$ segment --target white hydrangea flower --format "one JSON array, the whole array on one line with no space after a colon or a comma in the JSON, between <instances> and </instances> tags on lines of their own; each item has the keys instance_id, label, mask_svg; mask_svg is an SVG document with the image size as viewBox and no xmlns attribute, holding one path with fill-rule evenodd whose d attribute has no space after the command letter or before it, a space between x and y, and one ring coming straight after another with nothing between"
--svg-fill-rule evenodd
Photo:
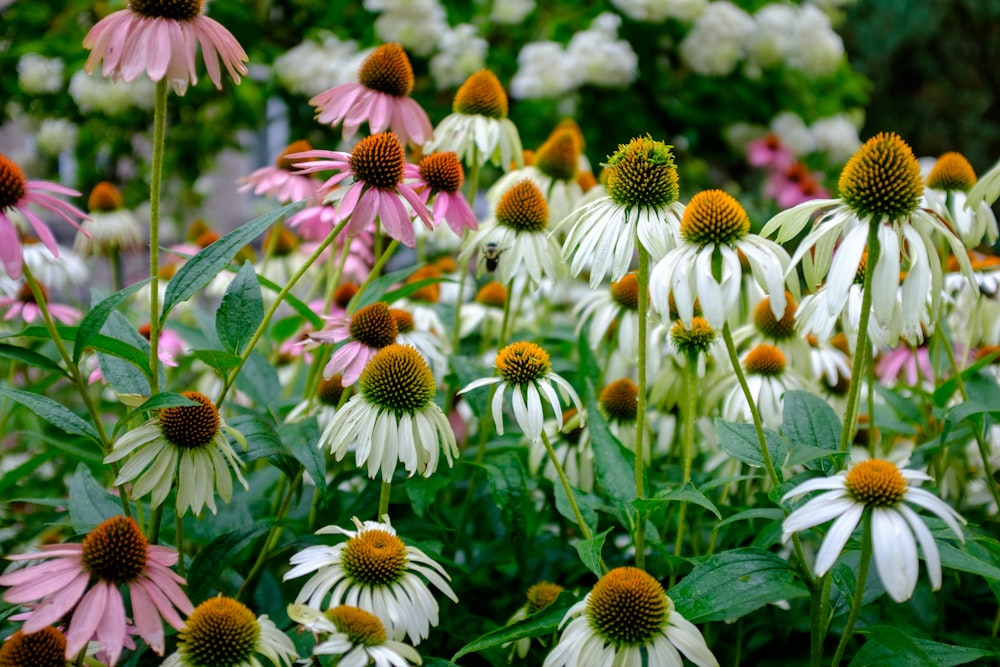
<instances>
[{"instance_id":1,"label":"white hydrangea flower","mask_svg":"<svg viewBox=\"0 0 1000 667\"><path fill-rule=\"evenodd\" d=\"M567 56L575 64L583 83L588 83L602 87L619 87L627 85L636 79L638 68L638 57L627 40L618 39L618 29L622 18L610 12L604 12L593 20L590 29L575 34L568 45Z\"/></svg>"},{"instance_id":2,"label":"white hydrangea flower","mask_svg":"<svg viewBox=\"0 0 1000 667\"><path fill-rule=\"evenodd\" d=\"M429 56L450 29L444 7L436 0L365 0L364 7L369 12L381 12L375 23L376 34L385 42L398 42L409 52L418 56Z\"/></svg>"},{"instance_id":3,"label":"white hydrangea flower","mask_svg":"<svg viewBox=\"0 0 1000 667\"><path fill-rule=\"evenodd\" d=\"M800 117L792 111L783 111L774 117L770 124L771 131L778 136L784 146L788 147L796 156L802 156L814 151L816 147L813 135Z\"/></svg>"},{"instance_id":4,"label":"white hydrangea flower","mask_svg":"<svg viewBox=\"0 0 1000 667\"><path fill-rule=\"evenodd\" d=\"M355 40L341 40L331 32L320 33L320 41L306 40L291 49L277 58L274 63L274 72L280 84L293 93L311 97L338 85L356 82L358 78L358 72L363 61L370 53L371 49L359 50Z\"/></svg>"},{"instance_id":5,"label":"white hydrangea flower","mask_svg":"<svg viewBox=\"0 0 1000 667\"><path fill-rule=\"evenodd\" d=\"M708 0L612 0L612 4L620 11L633 20L659 23L671 18L686 23L692 22L700 16L709 5Z\"/></svg>"},{"instance_id":6,"label":"white hydrangea flower","mask_svg":"<svg viewBox=\"0 0 1000 667\"><path fill-rule=\"evenodd\" d=\"M150 79L142 77L127 83L114 81L98 75L88 75L84 70L79 70L70 78L69 93L82 113L98 113L111 116L118 115L134 108L145 110L152 109L155 96L155 86Z\"/></svg>"},{"instance_id":7,"label":"white hydrangea flower","mask_svg":"<svg viewBox=\"0 0 1000 667\"><path fill-rule=\"evenodd\" d=\"M446 33L439 43L439 51L430 60L430 71L438 89L454 88L459 86L473 73L484 68L489 43L480 36L476 28L471 24L463 23Z\"/></svg>"},{"instance_id":8,"label":"white hydrangea flower","mask_svg":"<svg viewBox=\"0 0 1000 667\"><path fill-rule=\"evenodd\" d=\"M791 67L816 76L830 75L843 59L845 51L842 39L832 28L829 17L821 10L813 6L805 5L798 10L798 20L792 40L793 44L787 55L787 63Z\"/></svg>"},{"instance_id":9,"label":"white hydrangea flower","mask_svg":"<svg viewBox=\"0 0 1000 667\"><path fill-rule=\"evenodd\" d=\"M531 99L559 97L578 88L580 84L579 70L560 43L549 41L525 43L518 55L518 70L510 83L510 93L514 98Z\"/></svg>"},{"instance_id":10,"label":"white hydrangea flower","mask_svg":"<svg viewBox=\"0 0 1000 667\"><path fill-rule=\"evenodd\" d=\"M754 16L756 28L750 48L750 54L758 66L765 68L775 66L785 61L794 47L794 29L798 22L798 8L788 4L774 3L763 7Z\"/></svg>"},{"instance_id":11,"label":"white hydrangea flower","mask_svg":"<svg viewBox=\"0 0 1000 667\"><path fill-rule=\"evenodd\" d=\"M508 25L513 25L521 23L536 7L535 0L494 0L490 17L491 22Z\"/></svg>"},{"instance_id":12,"label":"white hydrangea flower","mask_svg":"<svg viewBox=\"0 0 1000 667\"><path fill-rule=\"evenodd\" d=\"M61 118L49 118L43 120L36 135L36 144L39 150L44 154L51 157L58 156L63 150L72 149L76 144L78 127L69 120Z\"/></svg>"},{"instance_id":13,"label":"white hydrangea flower","mask_svg":"<svg viewBox=\"0 0 1000 667\"><path fill-rule=\"evenodd\" d=\"M732 72L740 61L745 57L749 43L755 32L756 26L752 17L745 11L730 2L723 1L710 3L703 13L699 16L690 32L686 35L680 46L680 54L683 61L695 72L707 76L725 76Z\"/></svg>"},{"instance_id":14,"label":"white hydrangea flower","mask_svg":"<svg viewBox=\"0 0 1000 667\"><path fill-rule=\"evenodd\" d=\"M62 90L64 66L63 60L56 58L48 58L39 54L29 53L22 56L18 62L17 68L18 72L18 83L22 91L30 95L35 95L49 93L56 93Z\"/></svg>"},{"instance_id":15,"label":"white hydrangea flower","mask_svg":"<svg viewBox=\"0 0 1000 667\"><path fill-rule=\"evenodd\" d=\"M845 114L838 115L820 119L811 124L809 128L813 136L817 150L826 154L831 162L838 164L845 163L861 146L858 129L854 122Z\"/></svg>"}]
</instances>

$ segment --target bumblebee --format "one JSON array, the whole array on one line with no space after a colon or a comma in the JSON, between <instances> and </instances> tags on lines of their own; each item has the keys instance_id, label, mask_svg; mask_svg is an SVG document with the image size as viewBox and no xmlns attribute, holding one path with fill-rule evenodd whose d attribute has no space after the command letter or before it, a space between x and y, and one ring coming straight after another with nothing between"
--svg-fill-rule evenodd
<instances>
[{"instance_id":1,"label":"bumblebee","mask_svg":"<svg viewBox=\"0 0 1000 667\"><path fill-rule=\"evenodd\" d=\"M497 244L493 242L485 243L482 249L481 261L484 263L485 269L488 273L492 273L496 271L500 256L504 250L499 248Z\"/></svg>"}]
</instances>

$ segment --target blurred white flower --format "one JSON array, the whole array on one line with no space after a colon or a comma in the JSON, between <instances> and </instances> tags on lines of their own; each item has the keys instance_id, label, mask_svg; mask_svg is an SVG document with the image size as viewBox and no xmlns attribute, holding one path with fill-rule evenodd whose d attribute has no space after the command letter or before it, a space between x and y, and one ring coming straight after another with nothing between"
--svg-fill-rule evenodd
<instances>
[{"instance_id":1,"label":"blurred white flower","mask_svg":"<svg viewBox=\"0 0 1000 667\"><path fill-rule=\"evenodd\" d=\"M590 29L576 33L572 38L565 54L574 64L582 83L588 83L603 87L620 87L628 85L636 79L638 68L638 59L629 42L618 38L618 29L622 18L610 12L604 12L593 20Z\"/></svg>"},{"instance_id":2,"label":"blurred white flower","mask_svg":"<svg viewBox=\"0 0 1000 667\"><path fill-rule=\"evenodd\" d=\"M535 0L494 0L490 17L491 21L496 23L512 25L521 23L536 7Z\"/></svg>"},{"instance_id":3,"label":"blurred white flower","mask_svg":"<svg viewBox=\"0 0 1000 667\"><path fill-rule=\"evenodd\" d=\"M280 56L274 61L274 72L279 82L290 92L312 97L332 87L357 81L359 68L371 50L359 50L356 42L352 40L342 40L330 32L322 32L320 36L320 41L306 40Z\"/></svg>"},{"instance_id":4,"label":"blurred white flower","mask_svg":"<svg viewBox=\"0 0 1000 667\"><path fill-rule=\"evenodd\" d=\"M787 63L791 67L816 76L830 75L844 58L844 47L842 39L832 28L829 17L821 10L813 6L803 5L797 13L798 19L792 38L792 46L787 55Z\"/></svg>"},{"instance_id":5,"label":"blurred white flower","mask_svg":"<svg viewBox=\"0 0 1000 667\"><path fill-rule=\"evenodd\" d=\"M748 13L731 3L723 1L710 3L703 13L699 16L690 32L686 35L680 46L680 54L683 61L696 73L708 76L725 76L732 72L745 55L756 28L753 18Z\"/></svg>"},{"instance_id":6,"label":"blurred white flower","mask_svg":"<svg viewBox=\"0 0 1000 667\"><path fill-rule=\"evenodd\" d=\"M43 120L36 135L36 145L43 154L52 157L58 156L62 151L74 148L77 140L77 126L68 120L60 118L50 118Z\"/></svg>"},{"instance_id":7,"label":"blurred white flower","mask_svg":"<svg viewBox=\"0 0 1000 667\"><path fill-rule=\"evenodd\" d=\"M826 154L831 162L837 164L844 164L861 146L858 129L854 122L845 114L838 115L820 119L814 122L809 128L813 136L817 150Z\"/></svg>"},{"instance_id":8,"label":"blurred white flower","mask_svg":"<svg viewBox=\"0 0 1000 667\"><path fill-rule=\"evenodd\" d=\"M30 95L61 92L63 81L64 63L58 58L48 58L39 54L29 53L22 56L17 64L18 78L18 84L22 91Z\"/></svg>"},{"instance_id":9,"label":"blurred white flower","mask_svg":"<svg viewBox=\"0 0 1000 667\"><path fill-rule=\"evenodd\" d=\"M365 0L364 7L369 12L381 12L375 23L376 34L385 42L398 42L409 52L418 56L429 56L444 36L450 29L444 7L436 0Z\"/></svg>"},{"instance_id":10,"label":"blurred white flower","mask_svg":"<svg viewBox=\"0 0 1000 667\"><path fill-rule=\"evenodd\" d=\"M796 156L802 156L814 151L816 147L814 136L801 118L792 111L783 111L774 117L770 124L771 131L778 136L784 146L792 150Z\"/></svg>"},{"instance_id":11,"label":"blurred white flower","mask_svg":"<svg viewBox=\"0 0 1000 667\"><path fill-rule=\"evenodd\" d=\"M472 24L464 23L458 25L445 34L438 45L439 51L430 60L430 71L438 89L454 88L459 86L473 73L485 67L486 54L488 49L488 42L480 36L476 28Z\"/></svg>"},{"instance_id":12,"label":"blurred white flower","mask_svg":"<svg viewBox=\"0 0 1000 667\"><path fill-rule=\"evenodd\" d=\"M510 92L513 97L530 99L559 97L577 88L580 84L579 69L559 43L547 41L525 43L518 56L518 70L510 83Z\"/></svg>"},{"instance_id":13,"label":"blurred white flower","mask_svg":"<svg viewBox=\"0 0 1000 667\"><path fill-rule=\"evenodd\" d=\"M794 29L797 23L798 8L794 6L780 3L773 3L763 7L753 16L756 26L750 47L750 55L759 66L765 68L777 65L785 61L794 47Z\"/></svg>"},{"instance_id":14,"label":"blurred white flower","mask_svg":"<svg viewBox=\"0 0 1000 667\"><path fill-rule=\"evenodd\" d=\"M692 22L700 16L708 6L708 0L612 0L612 4L620 11L633 20L659 23L671 18L687 23Z\"/></svg>"},{"instance_id":15,"label":"blurred white flower","mask_svg":"<svg viewBox=\"0 0 1000 667\"><path fill-rule=\"evenodd\" d=\"M98 75L88 75L84 70L79 70L70 78L69 93L82 113L100 113L106 115L117 115L134 108L145 110L152 109L155 96L155 84L146 77L138 78L129 83L113 81Z\"/></svg>"}]
</instances>

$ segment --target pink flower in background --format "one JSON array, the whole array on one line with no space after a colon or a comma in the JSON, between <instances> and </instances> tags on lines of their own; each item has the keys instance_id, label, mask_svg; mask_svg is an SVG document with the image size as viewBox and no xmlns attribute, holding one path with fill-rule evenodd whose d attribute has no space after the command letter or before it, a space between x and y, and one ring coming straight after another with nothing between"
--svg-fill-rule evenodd
<instances>
[{"instance_id":1,"label":"pink flower in background","mask_svg":"<svg viewBox=\"0 0 1000 667\"><path fill-rule=\"evenodd\" d=\"M355 181L339 198L338 214L342 220L349 216L350 220L345 229L350 237L371 229L376 218L380 219L385 232L391 237L412 248L417 244L411 216L402 200L406 201L428 229L434 229L432 215L412 186L403 182L404 178L419 178L419 168L406 162L403 146L392 132L369 136L359 141L351 152L316 150L290 155L291 158L311 159L311 161L295 163L303 174L329 170L338 171L323 184L321 192L327 193L350 176Z\"/></svg>"},{"instance_id":2,"label":"pink flower in background","mask_svg":"<svg viewBox=\"0 0 1000 667\"><path fill-rule=\"evenodd\" d=\"M169 329L161 329L159 336L158 358L165 366L178 367L177 357L187 351L187 346L179 334ZM88 380L90 384L105 380L101 369L98 365L91 373ZM139 332L148 339L151 326L147 323L139 328Z\"/></svg>"},{"instance_id":3,"label":"pink flower in background","mask_svg":"<svg viewBox=\"0 0 1000 667\"><path fill-rule=\"evenodd\" d=\"M764 191L765 195L774 199L780 209L787 209L810 200L828 198L830 193L820 184L824 174L818 172L810 173L804 164L797 162L781 171L770 171Z\"/></svg>"},{"instance_id":4,"label":"pink flower in background","mask_svg":"<svg viewBox=\"0 0 1000 667\"><path fill-rule=\"evenodd\" d=\"M0 296L0 308L8 308L3 318L6 322L12 320L19 316L26 323L30 324L42 319L42 311L36 302L35 297L27 283L21 286L18 296L10 297ZM46 301L46 307L53 318L67 324L74 324L82 318L81 312L71 306L55 303L48 300L47 294L43 286L39 285L41 288Z\"/></svg>"},{"instance_id":5,"label":"pink flower in background","mask_svg":"<svg viewBox=\"0 0 1000 667\"><path fill-rule=\"evenodd\" d=\"M881 383L887 386L892 386L903 381L906 386L914 387L919 384L933 387L936 375L929 354L929 350L925 347L912 348L907 345L903 344L879 357L875 367L875 373Z\"/></svg>"},{"instance_id":6,"label":"pink flower in background","mask_svg":"<svg viewBox=\"0 0 1000 667\"><path fill-rule=\"evenodd\" d=\"M185 627L178 611L189 614L194 607L179 586L185 581L170 569L179 559L176 551L149 543L132 519L119 516L105 521L92 530L81 543L45 545L40 552L6 556L13 561L45 561L0 576L0 586L11 587L2 596L7 603L20 604L41 601L29 613L23 627L24 632L30 634L59 621L72 613L66 633L66 657L73 660L95 636L109 657L109 664L116 663L122 649L130 642L124 603L120 587L128 586L135 630L157 654L162 655L165 648L163 620L178 630Z\"/></svg>"},{"instance_id":7,"label":"pink flower in background","mask_svg":"<svg viewBox=\"0 0 1000 667\"><path fill-rule=\"evenodd\" d=\"M22 274L21 243L17 227L30 225L39 239L55 257L59 256L57 244L49 228L28 206L33 205L55 214L86 235L90 234L82 229L77 221L86 219L87 215L83 211L56 197L51 193L69 196L80 196L79 192L54 183L36 180L28 181L20 167L0 153L0 259L7 274L14 279L19 279Z\"/></svg>"},{"instance_id":8,"label":"pink flower in background","mask_svg":"<svg viewBox=\"0 0 1000 667\"><path fill-rule=\"evenodd\" d=\"M252 189L254 194L272 197L282 204L306 200L312 202L317 198L320 183L314 179L293 171L293 165L288 155L313 150L308 141L296 141L291 144L279 155L274 164L256 170L248 176L237 181L242 184L238 191L242 192Z\"/></svg>"},{"instance_id":9,"label":"pink flower in background","mask_svg":"<svg viewBox=\"0 0 1000 667\"><path fill-rule=\"evenodd\" d=\"M420 179L412 185L425 203L434 198L432 212L435 226L439 225L442 220L446 220L455 234L461 236L465 229L478 230L478 219L470 206L460 191L464 178L464 170L455 152L439 152L425 156L420 160L419 169Z\"/></svg>"},{"instance_id":10,"label":"pink flower in background","mask_svg":"<svg viewBox=\"0 0 1000 667\"><path fill-rule=\"evenodd\" d=\"M184 94L189 83L197 83L195 60L197 45L201 46L203 58L209 78L221 90L220 58L234 82L239 83L242 75L247 74L247 54L229 31L219 23L202 14L202 1L181 3L164 0L130 0L127 8L110 14L93 26L84 39L83 47L92 51L84 67L91 74L103 59L102 75L129 82L145 71L150 79L158 82L166 76L177 94Z\"/></svg>"},{"instance_id":11,"label":"pink flower in background","mask_svg":"<svg viewBox=\"0 0 1000 667\"><path fill-rule=\"evenodd\" d=\"M387 305L383 302L376 302L358 309L351 317L330 318L330 325L321 331L308 334L312 340L320 343L335 344L347 341L332 356L324 369L323 376L326 380L338 373L343 375L342 385L346 387L355 384L369 360L381 349L395 342L398 335L398 326Z\"/></svg>"},{"instance_id":12,"label":"pink flower in background","mask_svg":"<svg viewBox=\"0 0 1000 667\"><path fill-rule=\"evenodd\" d=\"M408 142L421 146L432 137L433 129L426 112L409 95L413 88L414 78L412 67L406 53L398 43L389 43L376 48L364 61L359 72L359 83L350 83L336 86L310 99L309 103L317 108L317 120L321 123L335 125L343 123L343 137L348 138L354 135L362 123L367 122L371 133L376 134L390 128L404 144Z\"/></svg>"},{"instance_id":13,"label":"pink flower in background","mask_svg":"<svg viewBox=\"0 0 1000 667\"><path fill-rule=\"evenodd\" d=\"M778 135L771 133L762 138L749 142L746 149L748 163L753 166L782 171L792 165L796 160L794 153L787 147L783 145Z\"/></svg>"}]
</instances>

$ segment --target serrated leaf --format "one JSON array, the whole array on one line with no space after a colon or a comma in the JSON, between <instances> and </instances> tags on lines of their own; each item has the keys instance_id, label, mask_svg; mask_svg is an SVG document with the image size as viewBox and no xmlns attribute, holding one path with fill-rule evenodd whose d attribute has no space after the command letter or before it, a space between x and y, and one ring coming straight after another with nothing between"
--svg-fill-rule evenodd
<instances>
[{"instance_id":1,"label":"serrated leaf","mask_svg":"<svg viewBox=\"0 0 1000 667\"><path fill-rule=\"evenodd\" d=\"M252 263L248 259L237 273L228 287L216 313L215 328L220 340L230 352L241 355L264 317L264 309L262 295Z\"/></svg>"},{"instance_id":2,"label":"serrated leaf","mask_svg":"<svg viewBox=\"0 0 1000 667\"><path fill-rule=\"evenodd\" d=\"M68 504L70 519L75 531L79 533L84 533L88 532L104 521L108 519L122 514L122 507L119 501L98 484L85 464L79 463L69 487L69 495Z\"/></svg>"},{"instance_id":3,"label":"serrated leaf","mask_svg":"<svg viewBox=\"0 0 1000 667\"><path fill-rule=\"evenodd\" d=\"M73 353L73 362L78 364L84 350L90 343L91 339L100 333L111 312L132 295L148 283L148 278L113 294L92 307L80 323L77 329Z\"/></svg>"},{"instance_id":4,"label":"serrated leaf","mask_svg":"<svg viewBox=\"0 0 1000 667\"><path fill-rule=\"evenodd\" d=\"M595 535L589 539L582 540L575 542L573 546L575 547L582 561L587 568L599 578L604 574L601 566L602 552L607 535L611 532L612 528L609 528L599 534Z\"/></svg>"},{"instance_id":5,"label":"serrated leaf","mask_svg":"<svg viewBox=\"0 0 1000 667\"><path fill-rule=\"evenodd\" d=\"M219 273L228 266L238 251L263 233L277 221L301 208L304 202L296 202L256 218L239 227L200 251L180 268L167 286L160 318L161 322L165 321L168 314L176 305L186 300L202 289Z\"/></svg>"},{"instance_id":6,"label":"serrated leaf","mask_svg":"<svg viewBox=\"0 0 1000 667\"><path fill-rule=\"evenodd\" d=\"M721 521L722 516L717 507L699 490L689 481L680 487L671 491L657 495L657 498L637 499L632 503L636 508L641 510L644 516L668 503L684 501L698 505L710 511Z\"/></svg>"},{"instance_id":7,"label":"serrated leaf","mask_svg":"<svg viewBox=\"0 0 1000 667\"><path fill-rule=\"evenodd\" d=\"M715 424L721 448L731 457L753 467L759 468L764 466L764 462L759 441L754 424L742 424L730 422L720 419L716 419ZM772 461L781 479L781 465L785 458L786 447L782 437L770 429L764 428L764 435Z\"/></svg>"},{"instance_id":8,"label":"serrated leaf","mask_svg":"<svg viewBox=\"0 0 1000 667\"><path fill-rule=\"evenodd\" d=\"M570 592L563 591L551 604L522 620L490 632L469 643L461 649L451 658L452 663L468 654L499 646L527 637L537 637L552 634L557 632L566 612L577 600Z\"/></svg>"},{"instance_id":9,"label":"serrated leaf","mask_svg":"<svg viewBox=\"0 0 1000 667\"><path fill-rule=\"evenodd\" d=\"M0 344L0 358L5 358L38 368L59 373L64 376L68 375L66 371L55 361L33 350L17 346L6 344Z\"/></svg>"},{"instance_id":10,"label":"serrated leaf","mask_svg":"<svg viewBox=\"0 0 1000 667\"><path fill-rule=\"evenodd\" d=\"M44 396L21 390L0 386L0 396L5 396L29 409L37 415L65 432L90 438L96 442L100 443L100 438L93 426L59 403Z\"/></svg>"},{"instance_id":11,"label":"serrated leaf","mask_svg":"<svg viewBox=\"0 0 1000 667\"><path fill-rule=\"evenodd\" d=\"M264 522L258 522L250 526L218 536L200 551L190 566L187 577L189 597L195 605L205 599L226 566L236 560L236 555L254 540L268 531L272 524Z\"/></svg>"}]
</instances>

